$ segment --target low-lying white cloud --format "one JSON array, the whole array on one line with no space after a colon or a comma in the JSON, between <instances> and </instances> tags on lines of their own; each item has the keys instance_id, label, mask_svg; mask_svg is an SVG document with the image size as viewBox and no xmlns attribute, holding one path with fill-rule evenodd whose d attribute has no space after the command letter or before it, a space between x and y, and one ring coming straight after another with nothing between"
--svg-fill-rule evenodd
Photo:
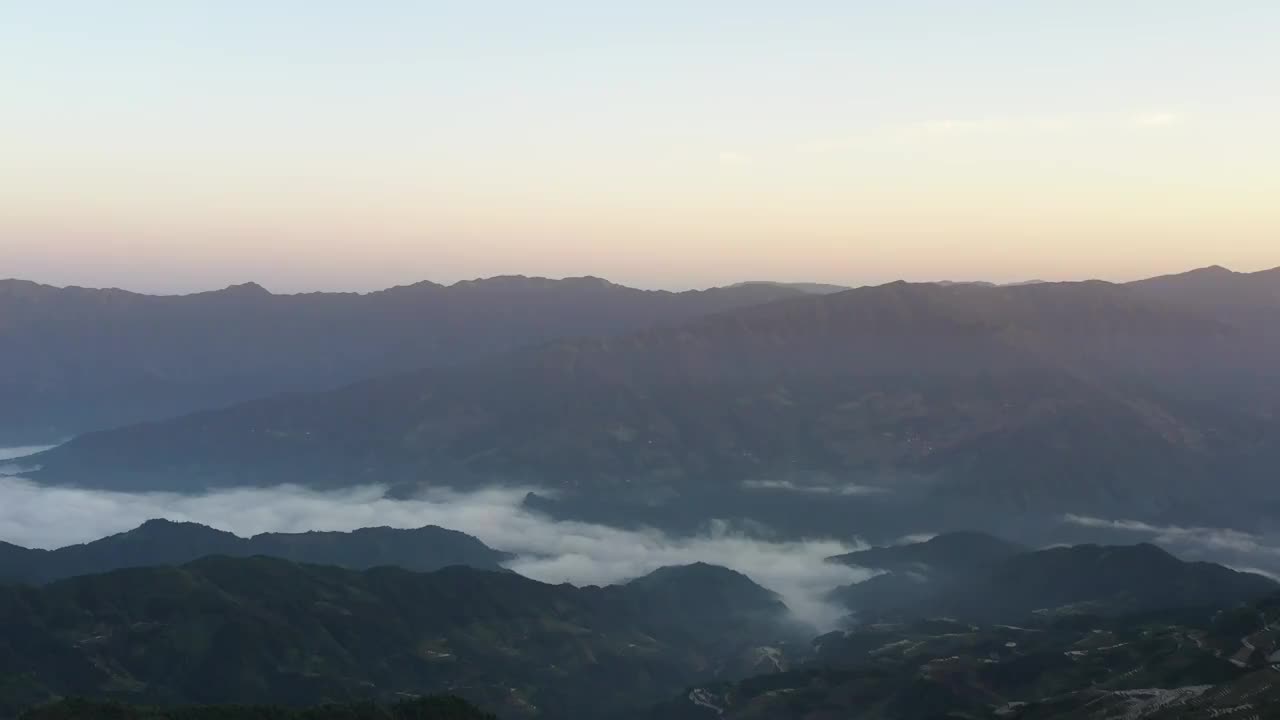
<instances>
[{"instance_id":1,"label":"low-lying white cloud","mask_svg":"<svg viewBox=\"0 0 1280 720\"><path fill-rule=\"evenodd\" d=\"M1239 566L1229 566L1230 568L1239 572L1249 573L1259 575L1280 583L1280 573L1260 568Z\"/></svg>"},{"instance_id":2,"label":"low-lying white cloud","mask_svg":"<svg viewBox=\"0 0 1280 720\"><path fill-rule=\"evenodd\" d=\"M1271 545L1259 535L1233 529L1206 527L1160 526L1133 520L1116 520L1069 514L1063 517L1067 523L1085 527L1125 531L1149 535L1153 541L1163 545L1173 545L1194 546L1209 550L1228 551L1238 553L1280 556L1280 547Z\"/></svg>"},{"instance_id":3,"label":"low-lying white cloud","mask_svg":"<svg viewBox=\"0 0 1280 720\"><path fill-rule=\"evenodd\" d=\"M1103 531L1130 533L1143 540L1153 542L1186 559L1206 560L1218 563L1240 571L1259 574L1280 582L1280 533L1258 534L1236 529L1198 526L1157 525L1141 521L1126 519L1110 519L1077 515L1065 515L1062 520L1071 525Z\"/></svg>"},{"instance_id":4,"label":"low-lying white cloud","mask_svg":"<svg viewBox=\"0 0 1280 720\"><path fill-rule=\"evenodd\" d=\"M0 539L28 547L53 548L92 540L130 529L152 518L196 522L244 536L265 532L343 531L372 526L413 527L436 525L472 534L492 547L516 554L509 567L520 574L549 583L610 584L638 576L662 566L701 561L732 568L780 594L797 618L824 630L834 627L845 611L823 599L835 587L868 579L872 571L825 562L826 557L855 551L865 546L830 539L778 542L751 537L722 522L713 522L707 533L679 538L656 530L631 530L584 522L556 521L521 506L527 488L500 488L465 493L433 489L411 498L389 498L384 487L373 485L324 492L295 486L227 489L192 495L159 492L129 493L44 486L16 476L0 477Z\"/></svg>"},{"instance_id":5,"label":"low-lying white cloud","mask_svg":"<svg viewBox=\"0 0 1280 720\"><path fill-rule=\"evenodd\" d=\"M927 542L937 537L937 533L914 533L899 537L891 542L890 545L909 545Z\"/></svg>"},{"instance_id":6,"label":"low-lying white cloud","mask_svg":"<svg viewBox=\"0 0 1280 720\"><path fill-rule=\"evenodd\" d=\"M801 154L827 154L851 152L874 152L892 148L908 148L948 142L966 142L983 137L1026 137L1059 136L1070 133L1113 133L1174 126L1184 122L1184 115L1166 110L1153 110L1128 113L1117 111L1068 112L1045 114L1008 114L926 120L862 129L859 133L838 137L830 137L801 143L794 149Z\"/></svg>"},{"instance_id":7,"label":"low-lying white cloud","mask_svg":"<svg viewBox=\"0 0 1280 720\"><path fill-rule=\"evenodd\" d=\"M56 446L53 445L32 445L34 446L0 447L0 475L16 474L27 469L23 463L11 463L7 461L32 455Z\"/></svg>"},{"instance_id":8,"label":"low-lying white cloud","mask_svg":"<svg viewBox=\"0 0 1280 720\"><path fill-rule=\"evenodd\" d=\"M801 493L823 495L856 496L882 494L888 492L886 488L853 484L831 485L821 485L799 484L784 480L747 480L742 483L743 488L753 490L796 492Z\"/></svg>"},{"instance_id":9,"label":"low-lying white cloud","mask_svg":"<svg viewBox=\"0 0 1280 720\"><path fill-rule=\"evenodd\" d=\"M1132 119L1133 124L1140 127L1161 127L1173 125L1179 122L1180 118L1177 114L1170 112L1148 112L1135 115Z\"/></svg>"}]
</instances>

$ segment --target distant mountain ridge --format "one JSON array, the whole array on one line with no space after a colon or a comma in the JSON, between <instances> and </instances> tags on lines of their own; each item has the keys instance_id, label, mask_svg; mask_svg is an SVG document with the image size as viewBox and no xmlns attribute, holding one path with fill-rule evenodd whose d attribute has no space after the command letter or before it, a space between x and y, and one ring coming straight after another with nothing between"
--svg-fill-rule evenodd
<instances>
[{"instance_id":1,"label":"distant mountain ridge","mask_svg":"<svg viewBox=\"0 0 1280 720\"><path fill-rule=\"evenodd\" d=\"M1275 321L1276 313L1280 311L1280 267L1251 273L1236 272L1220 266L1212 266L1183 273L1156 277L1131 283L1129 287L1146 297L1174 306L1206 313L1228 323L1262 333L1274 340L1280 337L1280 325Z\"/></svg>"},{"instance_id":2,"label":"distant mountain ridge","mask_svg":"<svg viewBox=\"0 0 1280 720\"><path fill-rule=\"evenodd\" d=\"M186 295L148 295L117 289L59 288L17 279L0 280L0 408L0 446L51 443L83 432L160 419L282 392L324 390L366 378L427 367L450 366L556 339L623 334L647 328L676 325L699 317L790 298L847 292L849 288L832 284L754 281L700 291L675 292L638 290L593 277L553 279L512 275L458 282L448 286L426 281L370 293L324 292L277 295L252 282ZM1280 270L1237 274L1219 267L1125 284L1147 299L1213 313L1220 319L1248 315L1250 328L1272 328L1267 316L1280 306ZM990 283L935 283L941 287L999 287Z\"/></svg>"},{"instance_id":3,"label":"distant mountain ridge","mask_svg":"<svg viewBox=\"0 0 1280 720\"><path fill-rule=\"evenodd\" d=\"M43 464L35 479L123 489L195 489L228 484L298 482L324 487L361 482L476 484L507 482L540 484L645 506L698 489L737 490L748 480L877 486L889 497L910 492L1007 511L1094 512L1101 508L1139 518L1221 505L1221 513L1246 518L1276 501L1264 491L1280 458L1280 350L1265 337L1207 313L1170 306L1123 285L1088 282L1000 286L895 283L822 295L805 295L701 317L677 326L604 337L552 341L467 366L384 377L325 393L279 396L159 423L90 434L24 462Z\"/></svg>"},{"instance_id":4,"label":"distant mountain ridge","mask_svg":"<svg viewBox=\"0 0 1280 720\"><path fill-rule=\"evenodd\" d=\"M496 571L511 555L492 549L468 534L433 526L410 529L376 527L344 532L266 533L244 538L198 524L151 520L135 529L83 544L69 546L50 551L28 549L0 542L0 582L45 583L75 576L101 573L123 568L180 565L202 558L217 555L241 557L261 556L361 570L381 566L394 566L422 573L456 565Z\"/></svg>"},{"instance_id":5,"label":"distant mountain ridge","mask_svg":"<svg viewBox=\"0 0 1280 720\"><path fill-rule=\"evenodd\" d=\"M21 280L0 280L0 426L0 446L55 442L82 432L167 417L285 391L325 389L387 373L459 363L555 338L616 333L683 321L709 313L801 295L802 290L769 284L682 292L636 290L593 277L562 279L503 276L445 285L423 282L370 293L311 293L278 296L251 282L208 292L171 296L146 295L117 289L59 288Z\"/></svg>"}]
</instances>

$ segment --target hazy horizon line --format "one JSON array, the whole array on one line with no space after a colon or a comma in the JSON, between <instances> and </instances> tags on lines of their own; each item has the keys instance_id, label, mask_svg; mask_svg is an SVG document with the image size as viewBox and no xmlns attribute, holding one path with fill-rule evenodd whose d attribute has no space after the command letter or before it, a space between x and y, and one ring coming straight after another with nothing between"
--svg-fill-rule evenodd
<instances>
[{"instance_id":1,"label":"hazy horizon line","mask_svg":"<svg viewBox=\"0 0 1280 720\"><path fill-rule=\"evenodd\" d=\"M21 277L0 277L0 282L28 283L54 289L78 289L104 291L117 291L153 297L177 297L213 293L251 286L273 296L324 294L366 295L422 285L430 285L445 289L498 280L520 280L558 282L577 281L598 281L614 286L647 292L672 293L696 292L755 284L771 284L785 286L801 286L806 285L850 289L879 286L903 282L910 284L980 284L1003 287L1043 283L1067 283L1100 282L1120 284L1205 271L1220 270L1235 275L1253 275L1280 271L1280 265L1264 267L1254 270L1237 270L1218 263L1175 272L1136 276L1120 280L1110 280L1097 277L1081 277L1069 279L1051 279L1032 278L1010 281L944 278L929 280L898 278L874 282L853 282L848 284L836 281L795 279L789 280L761 279L746 279L723 284L674 288L617 282L602 275L591 274L554 276L505 273L442 282L425 278L412 282L389 285L363 290L321 289L275 291L252 279L216 287L174 292L137 290L115 285L83 285L74 283L60 284Z\"/></svg>"}]
</instances>

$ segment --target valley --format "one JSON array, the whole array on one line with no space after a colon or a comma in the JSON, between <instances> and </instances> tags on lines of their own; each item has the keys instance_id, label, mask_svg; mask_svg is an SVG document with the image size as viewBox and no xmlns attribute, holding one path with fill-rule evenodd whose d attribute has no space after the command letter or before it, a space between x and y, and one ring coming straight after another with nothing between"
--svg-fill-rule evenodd
<instances>
[{"instance_id":1,"label":"valley","mask_svg":"<svg viewBox=\"0 0 1280 720\"><path fill-rule=\"evenodd\" d=\"M94 697L139 715L228 702L252 706L357 703L381 713L404 697L450 694L500 718L868 718L1152 718L1214 715L1271 702L1279 587L1271 485L1280 347L1257 313L1270 313L1269 277L1203 271L1141 283L908 284L785 294L691 318L649 319L593 337L552 338L325 389L305 389L76 436L64 444L7 451L0 483L0 596L0 714L68 712L65 698ZM574 294L587 285L523 280L502 285L504 292ZM643 302L692 303L692 296L643 295ZM627 294L617 286L590 284L592 293Z\"/></svg>"}]
</instances>

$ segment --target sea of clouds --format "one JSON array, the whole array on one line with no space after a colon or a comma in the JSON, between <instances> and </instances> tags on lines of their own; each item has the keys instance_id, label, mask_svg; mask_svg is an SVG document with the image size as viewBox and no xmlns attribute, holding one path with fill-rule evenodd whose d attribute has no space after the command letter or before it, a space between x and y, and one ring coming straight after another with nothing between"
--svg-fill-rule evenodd
<instances>
[{"instance_id":1,"label":"sea of clouds","mask_svg":"<svg viewBox=\"0 0 1280 720\"><path fill-rule=\"evenodd\" d=\"M0 475L0 540L27 547L49 549L85 542L134 528L151 518L196 522L247 537L262 532L344 531L373 526L408 528L435 525L472 534L494 548L515 554L508 568L539 581L580 585L617 583L664 566L702 562L733 568L780 594L797 618L823 630L834 628L846 611L824 599L834 587L866 580L873 572L825 561L829 557L863 548L860 544L829 539L770 541L751 536L724 522L711 522L704 533L680 537L649 529L625 529L587 522L557 521L521 506L527 488L500 488L466 492L430 489L413 498L389 497L384 486L370 485L324 492L296 486L225 489L198 494L117 492L41 485L15 474ZM27 452L0 449L0 460L19 457Z\"/></svg>"}]
</instances>

